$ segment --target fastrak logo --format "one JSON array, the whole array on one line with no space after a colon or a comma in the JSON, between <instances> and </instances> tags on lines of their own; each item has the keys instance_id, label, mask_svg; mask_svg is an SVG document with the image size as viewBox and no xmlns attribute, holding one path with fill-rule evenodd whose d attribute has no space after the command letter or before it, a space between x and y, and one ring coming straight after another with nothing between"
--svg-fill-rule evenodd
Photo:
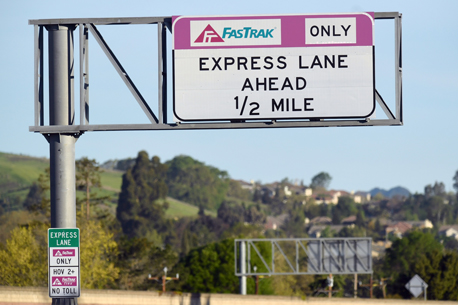
<instances>
[{"instance_id":1,"label":"fastrak logo","mask_svg":"<svg viewBox=\"0 0 458 305\"><path fill-rule=\"evenodd\" d=\"M281 19L242 19L220 20L216 20L193 20L190 22L191 28L190 32L191 36L191 46L197 47L208 46L241 46L264 45L281 45Z\"/></svg>"},{"instance_id":2,"label":"fastrak logo","mask_svg":"<svg viewBox=\"0 0 458 305\"><path fill-rule=\"evenodd\" d=\"M205 43L220 42L224 42L224 41L216 31L212 28L210 24L207 25L207 26L197 39L194 41L197 43Z\"/></svg>"},{"instance_id":3,"label":"fastrak logo","mask_svg":"<svg viewBox=\"0 0 458 305\"><path fill-rule=\"evenodd\" d=\"M77 286L77 277L52 277L52 285L55 286Z\"/></svg>"},{"instance_id":4,"label":"fastrak logo","mask_svg":"<svg viewBox=\"0 0 458 305\"><path fill-rule=\"evenodd\" d=\"M75 256L75 250L73 249L68 250L66 249L53 249L53 256L56 257L60 257Z\"/></svg>"}]
</instances>

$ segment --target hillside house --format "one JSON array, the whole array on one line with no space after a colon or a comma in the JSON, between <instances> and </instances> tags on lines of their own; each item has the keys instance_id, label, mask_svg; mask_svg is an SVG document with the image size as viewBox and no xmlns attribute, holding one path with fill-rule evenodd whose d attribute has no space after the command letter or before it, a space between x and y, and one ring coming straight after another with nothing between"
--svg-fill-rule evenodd
<instances>
[{"instance_id":1,"label":"hillside house","mask_svg":"<svg viewBox=\"0 0 458 305\"><path fill-rule=\"evenodd\" d=\"M356 219L357 219L356 215L352 215L348 217L343 219L341 222L342 225L349 226L354 226L356 223Z\"/></svg>"},{"instance_id":2,"label":"hillside house","mask_svg":"<svg viewBox=\"0 0 458 305\"><path fill-rule=\"evenodd\" d=\"M247 190L248 190L252 193L253 193L255 188L255 184L254 181L248 182L247 182L243 180L234 180L239 183L242 189Z\"/></svg>"},{"instance_id":3,"label":"hillside house","mask_svg":"<svg viewBox=\"0 0 458 305\"><path fill-rule=\"evenodd\" d=\"M324 216L319 216L314 218L308 222L312 225L331 225L332 223L332 219L328 217Z\"/></svg>"},{"instance_id":4,"label":"hillside house","mask_svg":"<svg viewBox=\"0 0 458 305\"><path fill-rule=\"evenodd\" d=\"M341 225L312 225L309 229L307 233L308 233L309 237L315 238L319 238L322 236L322 232L327 228L334 234L336 234L340 232L345 226Z\"/></svg>"},{"instance_id":5,"label":"hillside house","mask_svg":"<svg viewBox=\"0 0 458 305\"><path fill-rule=\"evenodd\" d=\"M315 199L315 203L318 204L337 204L340 196L344 193L349 194L347 193L348 192L331 190L332 191L322 191L315 193L311 194Z\"/></svg>"},{"instance_id":6,"label":"hillside house","mask_svg":"<svg viewBox=\"0 0 458 305\"><path fill-rule=\"evenodd\" d=\"M433 225L431 221L427 219L426 220L418 221L404 221L407 223L411 225L412 225L413 228L417 228L421 229L428 228L433 228Z\"/></svg>"},{"instance_id":7,"label":"hillside house","mask_svg":"<svg viewBox=\"0 0 458 305\"><path fill-rule=\"evenodd\" d=\"M386 234L387 235L391 234L399 238L402 238L403 235L405 235L405 233L413 228L414 227L410 224L406 222L397 222L397 223L390 225L387 226L385 230Z\"/></svg>"},{"instance_id":8,"label":"hillside house","mask_svg":"<svg viewBox=\"0 0 458 305\"><path fill-rule=\"evenodd\" d=\"M370 201L371 197L369 193L361 192L351 192L351 193L341 190L331 190L329 191L317 191L313 192L311 196L315 199L315 204L334 204L334 205L338 203L340 197L349 197L353 199L357 203L362 203Z\"/></svg>"},{"instance_id":9,"label":"hillside house","mask_svg":"<svg viewBox=\"0 0 458 305\"><path fill-rule=\"evenodd\" d=\"M264 227L267 231L269 229L276 230L282 226L284 224L288 217L288 214L283 214L275 217L271 216L267 216L266 222L264 226Z\"/></svg>"},{"instance_id":10,"label":"hillside house","mask_svg":"<svg viewBox=\"0 0 458 305\"><path fill-rule=\"evenodd\" d=\"M356 193L352 191L351 194L355 203L359 203L359 204L363 203L368 202L371 200L371 196L370 193L366 192L356 192Z\"/></svg>"},{"instance_id":11,"label":"hillside house","mask_svg":"<svg viewBox=\"0 0 458 305\"><path fill-rule=\"evenodd\" d=\"M441 235L454 238L457 240L458 240L458 225L445 225L441 226L438 233Z\"/></svg>"}]
</instances>

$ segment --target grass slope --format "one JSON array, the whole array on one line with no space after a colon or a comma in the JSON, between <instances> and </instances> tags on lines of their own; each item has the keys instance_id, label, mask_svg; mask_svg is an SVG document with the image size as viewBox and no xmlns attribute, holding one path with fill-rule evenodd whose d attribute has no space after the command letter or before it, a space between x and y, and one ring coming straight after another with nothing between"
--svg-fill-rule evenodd
<instances>
[{"instance_id":1,"label":"grass slope","mask_svg":"<svg viewBox=\"0 0 458 305\"><path fill-rule=\"evenodd\" d=\"M166 216L171 218L190 217L197 216L198 214L199 208L195 206L175 199L170 197L167 197L166 201L168 202L169 206L169 207L166 212ZM205 210L205 214L211 216L216 217L216 212L208 210ZM163 200L158 201L163 203Z\"/></svg>"},{"instance_id":2,"label":"grass slope","mask_svg":"<svg viewBox=\"0 0 458 305\"><path fill-rule=\"evenodd\" d=\"M199 208L195 206L182 201L169 197L165 200L169 203L169 207L166 212L166 216L172 218L188 217L197 216ZM101 179L102 189L106 191L116 192L118 195L121 190L122 178L123 172L119 171L111 170L104 170L101 174ZM216 217L216 211L205 210L205 214L210 215ZM162 203L163 199L158 202Z\"/></svg>"},{"instance_id":3,"label":"grass slope","mask_svg":"<svg viewBox=\"0 0 458 305\"><path fill-rule=\"evenodd\" d=\"M37 180L39 175L45 172L45 170L49 165L49 160L44 158L37 158L21 155L17 155L0 152L0 191L4 189L10 190L15 187L24 186L28 186Z\"/></svg>"},{"instance_id":4,"label":"grass slope","mask_svg":"<svg viewBox=\"0 0 458 305\"><path fill-rule=\"evenodd\" d=\"M27 195L29 187L38 179L39 175L45 173L45 169L49 167L49 159L4 153L0 152L0 199L4 198L15 198L15 201L23 201ZM93 190L100 196L110 196L112 208L116 206L118 196L121 189L123 171L107 170L103 169L100 173L102 188ZM198 212L198 207L192 205L167 196L167 201L169 204L169 208L166 213L167 217L174 218L197 216ZM216 211L205 210L206 215L216 216ZM76 195L80 198L84 198L85 194L79 190Z\"/></svg>"},{"instance_id":5,"label":"grass slope","mask_svg":"<svg viewBox=\"0 0 458 305\"><path fill-rule=\"evenodd\" d=\"M27 156L4 153L0 153L0 200L2 200L13 208L25 199L32 184L37 181L39 175L45 173L45 169L49 166L49 160L45 158L36 158Z\"/></svg>"}]
</instances>

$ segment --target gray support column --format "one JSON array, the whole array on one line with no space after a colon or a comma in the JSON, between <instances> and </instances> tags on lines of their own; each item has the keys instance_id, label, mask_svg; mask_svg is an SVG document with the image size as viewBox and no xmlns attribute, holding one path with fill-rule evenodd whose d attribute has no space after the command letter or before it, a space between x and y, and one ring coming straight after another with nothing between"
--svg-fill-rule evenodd
<instances>
[{"instance_id":1,"label":"gray support column","mask_svg":"<svg viewBox=\"0 0 458 305\"><path fill-rule=\"evenodd\" d=\"M355 273L354 276L354 298L357 298L357 289L358 281L357 283L358 279L358 274Z\"/></svg>"},{"instance_id":2,"label":"gray support column","mask_svg":"<svg viewBox=\"0 0 458 305\"><path fill-rule=\"evenodd\" d=\"M240 271L242 274L246 274L246 243L245 241L241 241L240 244ZM246 286L247 288L246 281L246 276L240 276L240 294L242 295L246 295Z\"/></svg>"},{"instance_id":3,"label":"gray support column","mask_svg":"<svg viewBox=\"0 0 458 305\"><path fill-rule=\"evenodd\" d=\"M47 27L49 34L49 97L50 125L70 125L74 124L74 99L73 72L74 68L73 53L73 31L76 26L68 25L53 25ZM75 135L71 134L53 134L49 137L50 149L50 171L51 193L51 228L76 228L76 201L75 178ZM77 298L52 298L52 305L72 305L77 304Z\"/></svg>"}]
</instances>

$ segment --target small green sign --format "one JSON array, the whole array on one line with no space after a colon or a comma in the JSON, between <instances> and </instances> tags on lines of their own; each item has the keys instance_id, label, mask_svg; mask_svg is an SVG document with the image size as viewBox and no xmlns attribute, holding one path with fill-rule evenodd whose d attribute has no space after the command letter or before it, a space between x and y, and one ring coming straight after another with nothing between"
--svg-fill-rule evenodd
<instances>
[{"instance_id":1,"label":"small green sign","mask_svg":"<svg viewBox=\"0 0 458 305\"><path fill-rule=\"evenodd\" d=\"M48 229L48 243L49 247L79 247L79 229L77 228L68 229L60 228L54 228L52 229Z\"/></svg>"}]
</instances>

